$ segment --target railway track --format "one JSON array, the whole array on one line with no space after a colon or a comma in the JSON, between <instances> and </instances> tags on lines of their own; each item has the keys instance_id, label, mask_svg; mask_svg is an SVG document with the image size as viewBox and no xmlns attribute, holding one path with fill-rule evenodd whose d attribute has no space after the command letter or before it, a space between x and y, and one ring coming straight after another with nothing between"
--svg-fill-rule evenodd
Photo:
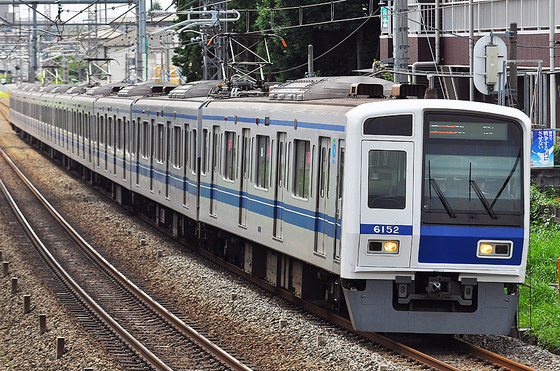
<instances>
[{"instance_id":1,"label":"railway track","mask_svg":"<svg viewBox=\"0 0 560 371\"><path fill-rule=\"evenodd\" d=\"M335 315L309 303L302 301L290 293L267 284L260 279L256 279L246 274L235 266L217 259L205 250L199 249L197 250L211 260L215 261L242 276L262 286L278 295L295 303L299 306L343 327L351 330L351 323L346 319ZM389 349L391 349L428 367L435 370L451 370L455 371L460 369L446 363L416 350L413 347L407 346L389 338L376 334L362 333L361 335L366 338L374 341ZM485 350L457 340L458 344L453 346L468 354L472 354L472 357L480 359L482 363L492 363L491 368L495 369L499 367L514 371L530 371L532 369ZM4 109L2 108L2 112L4 115Z\"/></svg>"},{"instance_id":2,"label":"railway track","mask_svg":"<svg viewBox=\"0 0 560 371\"><path fill-rule=\"evenodd\" d=\"M4 160L0 167L4 181L0 181L0 186L29 237L40 253L41 259L51 272L49 280L55 291L86 327L101 337L101 341L131 370L173 370L186 369L209 370L251 370L247 366L217 346L155 301L114 268L81 237L40 194L10 160L2 150Z\"/></svg>"}]
</instances>

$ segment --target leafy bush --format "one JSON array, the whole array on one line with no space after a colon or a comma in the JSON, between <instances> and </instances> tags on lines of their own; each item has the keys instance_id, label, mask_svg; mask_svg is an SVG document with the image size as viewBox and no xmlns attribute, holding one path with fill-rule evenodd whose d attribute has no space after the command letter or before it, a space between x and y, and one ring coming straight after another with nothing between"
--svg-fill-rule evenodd
<instances>
[{"instance_id":1,"label":"leafy bush","mask_svg":"<svg viewBox=\"0 0 560 371\"><path fill-rule=\"evenodd\" d=\"M558 226L553 223L554 210L550 205L559 205L557 191L542 192L535 187L531 187L531 224L530 247L527 265L526 285L531 286L531 294L521 294L519 308L526 309L531 308L531 312L519 312L519 323L521 327L532 327L531 337L536 343L549 349L554 352L560 352L560 307L558 293L558 289L552 285L558 282L558 258L560 258L560 235Z\"/></svg>"},{"instance_id":2,"label":"leafy bush","mask_svg":"<svg viewBox=\"0 0 560 371\"><path fill-rule=\"evenodd\" d=\"M531 186L530 195L530 218L532 226L540 225L545 226L553 225L551 220L554 216L554 210L553 205L560 205L556 196L556 191L554 190L543 192L534 186Z\"/></svg>"}]
</instances>

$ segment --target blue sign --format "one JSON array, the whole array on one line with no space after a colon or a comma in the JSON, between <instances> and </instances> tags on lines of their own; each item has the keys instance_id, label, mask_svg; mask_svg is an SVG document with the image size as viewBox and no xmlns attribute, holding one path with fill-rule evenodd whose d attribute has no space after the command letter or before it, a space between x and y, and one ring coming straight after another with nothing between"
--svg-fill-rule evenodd
<instances>
[{"instance_id":1,"label":"blue sign","mask_svg":"<svg viewBox=\"0 0 560 371\"><path fill-rule=\"evenodd\" d=\"M530 165L532 167L554 167L554 130L533 130L533 136L531 152Z\"/></svg>"}]
</instances>

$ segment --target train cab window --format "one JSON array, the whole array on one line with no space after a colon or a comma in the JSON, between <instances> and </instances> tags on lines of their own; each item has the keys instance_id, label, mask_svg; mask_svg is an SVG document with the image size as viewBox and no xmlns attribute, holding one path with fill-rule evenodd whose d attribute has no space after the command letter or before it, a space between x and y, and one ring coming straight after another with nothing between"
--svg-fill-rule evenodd
<instances>
[{"instance_id":1,"label":"train cab window","mask_svg":"<svg viewBox=\"0 0 560 371\"><path fill-rule=\"evenodd\" d=\"M409 115L400 115L369 118L364 122L363 131L365 135L369 135L412 136L412 130L413 124L412 115L408 114Z\"/></svg>"},{"instance_id":2,"label":"train cab window","mask_svg":"<svg viewBox=\"0 0 560 371\"><path fill-rule=\"evenodd\" d=\"M236 133L225 131L224 154L224 178L230 180L235 180L235 172L237 164L236 163L237 154L236 153Z\"/></svg>"},{"instance_id":3,"label":"train cab window","mask_svg":"<svg viewBox=\"0 0 560 371\"><path fill-rule=\"evenodd\" d=\"M310 142L302 140L295 140L294 145L295 149L294 156L293 194L298 197L304 198L308 198L309 196L311 173L310 164L311 166L311 159Z\"/></svg>"},{"instance_id":4,"label":"train cab window","mask_svg":"<svg viewBox=\"0 0 560 371\"><path fill-rule=\"evenodd\" d=\"M268 189L269 174L270 154L270 138L267 136L257 135L256 138L257 142L256 147L257 145L256 154L255 185L261 188Z\"/></svg>"},{"instance_id":5,"label":"train cab window","mask_svg":"<svg viewBox=\"0 0 560 371\"><path fill-rule=\"evenodd\" d=\"M376 209L404 209L406 205L406 152L393 150L370 150L368 157L368 207Z\"/></svg>"}]
</instances>

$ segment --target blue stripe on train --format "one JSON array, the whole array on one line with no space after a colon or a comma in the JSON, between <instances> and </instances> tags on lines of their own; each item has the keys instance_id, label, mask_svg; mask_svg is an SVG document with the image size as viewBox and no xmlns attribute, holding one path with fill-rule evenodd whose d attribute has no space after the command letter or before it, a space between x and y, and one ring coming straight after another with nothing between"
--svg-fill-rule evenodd
<instances>
[{"instance_id":1,"label":"blue stripe on train","mask_svg":"<svg viewBox=\"0 0 560 371\"><path fill-rule=\"evenodd\" d=\"M521 264L524 238L524 228L482 227L454 226L422 226L420 230L419 263L460 264L512 265L516 266ZM507 259L493 258L481 258L477 257L477 246L479 240L501 240L513 242L513 249L511 258Z\"/></svg>"}]
</instances>

